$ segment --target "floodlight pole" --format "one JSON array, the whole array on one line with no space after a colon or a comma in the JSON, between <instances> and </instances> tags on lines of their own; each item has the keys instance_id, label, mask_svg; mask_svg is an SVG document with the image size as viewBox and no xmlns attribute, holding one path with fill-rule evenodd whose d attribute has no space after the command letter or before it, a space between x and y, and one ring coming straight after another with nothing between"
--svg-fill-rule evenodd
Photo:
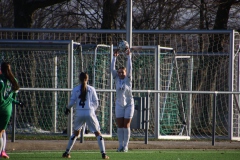
<instances>
[{"instance_id":1,"label":"floodlight pole","mask_svg":"<svg viewBox=\"0 0 240 160\"><path fill-rule=\"evenodd\" d=\"M132 46L132 0L127 0L127 22L126 35L126 39L129 44L130 49Z\"/></svg>"}]
</instances>

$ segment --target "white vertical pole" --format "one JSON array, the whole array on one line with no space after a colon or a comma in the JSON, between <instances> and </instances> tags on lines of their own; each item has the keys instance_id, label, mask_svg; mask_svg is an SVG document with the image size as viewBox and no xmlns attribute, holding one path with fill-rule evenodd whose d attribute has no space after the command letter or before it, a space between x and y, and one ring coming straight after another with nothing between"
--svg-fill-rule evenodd
<instances>
[{"instance_id":1,"label":"white vertical pole","mask_svg":"<svg viewBox=\"0 0 240 160\"><path fill-rule=\"evenodd\" d=\"M132 46L132 0L127 0L127 22L126 35L126 39L129 44L130 49Z\"/></svg>"},{"instance_id":2,"label":"white vertical pole","mask_svg":"<svg viewBox=\"0 0 240 160\"><path fill-rule=\"evenodd\" d=\"M112 127L113 125L112 120L113 114L112 116L113 101L113 92L110 92L110 103L109 101L110 105L110 114L109 112L110 120L110 125L109 126L111 127L109 128L111 137L112 137ZM111 71L111 61L113 57L113 45L112 43L110 50L110 66L109 70ZM113 77L111 73L110 76L110 89L113 89Z\"/></svg>"},{"instance_id":3,"label":"white vertical pole","mask_svg":"<svg viewBox=\"0 0 240 160\"><path fill-rule=\"evenodd\" d=\"M229 91L231 92L235 91L233 89L234 73L234 69L233 71L234 65L234 38L235 40L234 33L235 33L233 29L232 32L230 34L230 45L229 54L230 52L229 61L229 79L228 77L229 81ZM232 140L233 138L233 94L229 94L229 111L228 118L229 116L228 121L228 134L229 140Z\"/></svg>"},{"instance_id":4,"label":"white vertical pole","mask_svg":"<svg viewBox=\"0 0 240 160\"><path fill-rule=\"evenodd\" d=\"M53 132L56 133L57 123L57 91L55 91L54 94L54 104L53 108L54 106L53 119ZM53 82L54 84L53 85L56 90L57 88L57 56L55 56L54 59L54 75L53 79L54 77Z\"/></svg>"},{"instance_id":5,"label":"white vertical pole","mask_svg":"<svg viewBox=\"0 0 240 160\"><path fill-rule=\"evenodd\" d=\"M97 45L94 52L94 58L93 71L93 75L92 86L95 87L97 86L95 86L95 82L96 74L95 76L96 65L97 53L98 45Z\"/></svg>"},{"instance_id":6,"label":"white vertical pole","mask_svg":"<svg viewBox=\"0 0 240 160\"><path fill-rule=\"evenodd\" d=\"M70 41L69 45L68 43L68 88L72 89L73 87L73 41ZM72 133L72 129L73 115L73 111L71 107L71 111L68 117L68 133L67 133L69 137L70 137ZM71 95L71 94L69 91L68 98L69 100Z\"/></svg>"},{"instance_id":7,"label":"white vertical pole","mask_svg":"<svg viewBox=\"0 0 240 160\"><path fill-rule=\"evenodd\" d=\"M159 120L160 104L159 106L160 102L160 93L155 93L155 122L154 137L158 139L160 135L160 129L159 131L160 127ZM160 90L160 72L159 74L160 70L160 59L159 61L160 53L160 46L158 45L155 50L155 61L156 59L155 64L155 90Z\"/></svg>"},{"instance_id":8,"label":"white vertical pole","mask_svg":"<svg viewBox=\"0 0 240 160\"><path fill-rule=\"evenodd\" d=\"M238 64L237 77L236 75L237 79L237 90L239 93L240 89L240 52L238 52ZM237 135L239 138L240 134L240 113L238 113L238 122ZM238 95L237 102L235 103L239 103L237 105L239 108L240 99L240 95ZM240 48L240 43L239 46L238 51Z\"/></svg>"},{"instance_id":9,"label":"white vertical pole","mask_svg":"<svg viewBox=\"0 0 240 160\"><path fill-rule=\"evenodd\" d=\"M191 125L192 119L191 121L192 107L192 94L191 92L188 96L188 103L187 101L188 105L186 105L190 108L187 109L187 116L188 114L187 123L187 127L188 131L187 132L187 136L191 136ZM193 73L193 56L191 56L189 60L188 65L191 68L187 71L188 81L189 91L192 91Z\"/></svg>"}]
</instances>

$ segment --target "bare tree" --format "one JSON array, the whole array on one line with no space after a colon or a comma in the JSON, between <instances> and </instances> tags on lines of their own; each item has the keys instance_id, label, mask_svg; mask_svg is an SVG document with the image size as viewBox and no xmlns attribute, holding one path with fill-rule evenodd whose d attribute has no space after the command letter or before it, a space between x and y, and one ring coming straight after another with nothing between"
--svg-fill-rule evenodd
<instances>
[{"instance_id":1,"label":"bare tree","mask_svg":"<svg viewBox=\"0 0 240 160\"><path fill-rule=\"evenodd\" d=\"M218 90L218 91L225 90L229 87L221 85L226 83L221 83L225 81L225 77L219 77L218 74L219 69L226 64L227 57L212 56L208 57L202 55L199 59L199 66L198 74L194 74L200 83L193 81L194 90L209 90L213 91ZM219 30L225 30L229 28L228 23L230 12L232 6L236 7L239 1L233 0L223 0L215 1L208 5L208 1L201 0L200 7L200 19L199 23L200 29L210 29L210 26L212 26L212 29ZM193 98L193 104L195 103L196 98L205 99L201 104L202 108L203 108L200 114L202 115L202 121L200 121L204 123L199 125L207 127L211 125L213 104L214 104L214 96L207 94L205 95L195 95ZM210 54L222 52L225 50L222 45L224 41L225 41L230 37L227 37L222 34L214 34L212 35L208 35L209 39L209 45L207 51ZM227 107L228 106L226 101L222 102L218 102L215 103L221 103L222 108ZM219 95L220 99L227 99L227 95ZM203 42L201 34L200 37L199 45L202 46ZM201 47L201 51L204 51L203 47ZM193 105L195 107L199 107L197 105ZM215 7L218 10L214 10ZM233 12L237 12L234 9ZM222 104L226 102L226 105ZM211 15L215 15L214 17ZM208 11L211 10L211 12Z\"/></svg>"},{"instance_id":2,"label":"bare tree","mask_svg":"<svg viewBox=\"0 0 240 160\"><path fill-rule=\"evenodd\" d=\"M101 29L112 29L116 28L116 25L114 25L115 19L117 19L119 9L125 0L116 0L116 2L113 1L115 0L105 0L103 4L102 20ZM107 34L103 34L103 37L101 41L105 42L107 44L108 42L112 42L112 36L106 35Z\"/></svg>"},{"instance_id":3,"label":"bare tree","mask_svg":"<svg viewBox=\"0 0 240 160\"><path fill-rule=\"evenodd\" d=\"M14 27L17 28L31 28L32 22L32 16L35 11L40 8L42 8L53 5L58 3L67 2L70 0L13 0L14 10Z\"/></svg>"},{"instance_id":4,"label":"bare tree","mask_svg":"<svg viewBox=\"0 0 240 160\"><path fill-rule=\"evenodd\" d=\"M13 9L12 5L13 5L11 0L1 0L0 3L0 27L13 27Z\"/></svg>"},{"instance_id":5,"label":"bare tree","mask_svg":"<svg viewBox=\"0 0 240 160\"><path fill-rule=\"evenodd\" d=\"M45 0L2 0L0 4L5 7L2 13L0 12L0 18L7 20L8 17L9 21L12 20L11 15L13 8L14 10L14 28L80 28L84 29L88 28L115 29L126 29L126 0L53 0L49 1ZM229 24L228 29L234 29L239 26L239 10L238 0L227 1L227 4L233 4L224 6L225 8L229 5L230 12L225 11L221 12L221 6L218 7L219 2L223 2L225 1L203 0L197 1L191 0L187 1L175 0L144 0L146 1L138 0L133 0L133 29L213 29L217 27L222 27L219 25ZM2 26L8 27L13 27L7 23L3 20ZM8 13L10 16L6 16L6 9L9 8ZM225 23L222 18L218 19L218 17L225 17ZM217 8L219 8L220 12L217 12ZM11 1L13 5L11 9ZM215 16L218 14L222 14L219 16ZM201 23L201 26L197 25Z\"/></svg>"}]
</instances>

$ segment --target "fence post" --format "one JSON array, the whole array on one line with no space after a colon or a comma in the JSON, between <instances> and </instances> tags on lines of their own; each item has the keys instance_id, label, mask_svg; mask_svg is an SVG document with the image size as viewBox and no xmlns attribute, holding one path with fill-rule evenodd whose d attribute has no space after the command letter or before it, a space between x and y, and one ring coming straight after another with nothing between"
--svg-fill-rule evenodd
<instances>
[{"instance_id":1,"label":"fence post","mask_svg":"<svg viewBox=\"0 0 240 160\"><path fill-rule=\"evenodd\" d=\"M145 110L144 108L146 114L145 115L145 144L148 144L148 129L149 117L149 113L150 99L150 92L148 92L146 99L147 102L145 106Z\"/></svg>"},{"instance_id":2,"label":"fence post","mask_svg":"<svg viewBox=\"0 0 240 160\"><path fill-rule=\"evenodd\" d=\"M215 144L215 139L216 125L216 105L217 93L214 94L214 99L213 112L212 127L212 146L216 145Z\"/></svg>"},{"instance_id":3,"label":"fence post","mask_svg":"<svg viewBox=\"0 0 240 160\"><path fill-rule=\"evenodd\" d=\"M13 106L13 111L12 115L13 113L12 126L12 133L11 142L15 142L15 135L16 121L16 104L13 104L12 108Z\"/></svg>"}]
</instances>

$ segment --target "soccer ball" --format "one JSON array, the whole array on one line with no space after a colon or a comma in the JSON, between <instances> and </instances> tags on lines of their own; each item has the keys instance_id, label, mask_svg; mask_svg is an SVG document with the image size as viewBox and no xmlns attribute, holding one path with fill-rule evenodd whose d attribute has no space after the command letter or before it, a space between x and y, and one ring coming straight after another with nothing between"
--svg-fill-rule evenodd
<instances>
[{"instance_id":1,"label":"soccer ball","mask_svg":"<svg viewBox=\"0 0 240 160\"><path fill-rule=\"evenodd\" d=\"M121 51L125 51L128 47L129 49L129 45L127 41L123 40L121 40L118 45L118 49Z\"/></svg>"}]
</instances>

